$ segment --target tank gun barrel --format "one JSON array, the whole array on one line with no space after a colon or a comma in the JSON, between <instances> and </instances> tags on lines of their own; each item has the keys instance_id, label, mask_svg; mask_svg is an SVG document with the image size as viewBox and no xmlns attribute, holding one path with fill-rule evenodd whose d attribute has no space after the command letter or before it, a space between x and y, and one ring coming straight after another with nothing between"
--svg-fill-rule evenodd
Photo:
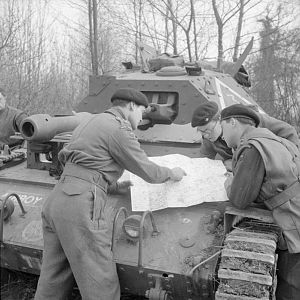
<instances>
[{"instance_id":1,"label":"tank gun barrel","mask_svg":"<svg viewBox=\"0 0 300 300\"><path fill-rule=\"evenodd\" d=\"M81 119L78 115L72 116L62 116L52 117L47 114L38 114L27 117L21 124L21 127L20 131L24 139L31 141L38 141L42 142L49 141L56 135L65 132L69 132L74 130L80 123Z\"/></svg>"}]
</instances>

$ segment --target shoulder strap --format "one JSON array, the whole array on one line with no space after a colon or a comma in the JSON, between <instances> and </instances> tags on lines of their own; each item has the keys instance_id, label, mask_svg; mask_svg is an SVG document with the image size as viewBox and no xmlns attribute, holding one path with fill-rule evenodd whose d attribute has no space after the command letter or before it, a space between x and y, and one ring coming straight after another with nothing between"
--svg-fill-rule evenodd
<instances>
[{"instance_id":1,"label":"shoulder strap","mask_svg":"<svg viewBox=\"0 0 300 300\"><path fill-rule=\"evenodd\" d=\"M278 194L274 196L269 199L264 201L264 204L271 210L272 210L288 201L289 200L293 198L300 193L300 185L299 181L295 181L294 183L289 186L289 187Z\"/></svg>"},{"instance_id":2,"label":"shoulder strap","mask_svg":"<svg viewBox=\"0 0 300 300\"><path fill-rule=\"evenodd\" d=\"M129 121L126 120L118 116L114 113L111 111L108 110L103 113L105 113L113 115L118 122L120 123L122 129L123 128L128 129L128 130L132 130L132 128L129 122Z\"/></svg>"}]
</instances>

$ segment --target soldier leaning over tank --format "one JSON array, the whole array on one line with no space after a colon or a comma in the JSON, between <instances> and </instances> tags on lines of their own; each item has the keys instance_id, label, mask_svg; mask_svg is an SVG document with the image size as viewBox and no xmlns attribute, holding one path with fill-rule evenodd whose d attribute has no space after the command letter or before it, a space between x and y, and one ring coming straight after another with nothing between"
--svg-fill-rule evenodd
<instances>
[{"instance_id":1,"label":"soldier leaning over tank","mask_svg":"<svg viewBox=\"0 0 300 300\"><path fill-rule=\"evenodd\" d=\"M115 264L112 259L111 244L111 235L104 210L108 186L115 186L125 168L150 183L160 183L170 180L180 181L186 173L180 168L171 169L157 165L148 159L133 132L142 118L142 114L148 105L147 97L139 91L132 89L120 89L111 98L112 108L100 114L93 115L83 122L74 130L70 143L62 149L58 156L65 167L60 180L46 201L42 211L44 245L43 260L35 300L65 299L72 289L75 279L83 299L88 300L115 300L120 299L120 288ZM127 189L131 182L125 182L118 187Z\"/></svg>"},{"instance_id":2,"label":"soldier leaning over tank","mask_svg":"<svg viewBox=\"0 0 300 300\"><path fill-rule=\"evenodd\" d=\"M224 163L224 164L228 171L231 171L232 149L228 147L222 137L222 130L219 119L220 117L218 106L215 102L207 102L202 104L194 111L191 123L192 127L197 127L197 130L202 133L203 141L200 150L201 157L206 157L215 160L216 156L220 156ZM295 128L287 123L271 117L266 114L259 114L260 120L260 127L266 128L278 136L289 140L295 144L300 150L300 141Z\"/></svg>"},{"instance_id":3,"label":"soldier leaning over tank","mask_svg":"<svg viewBox=\"0 0 300 300\"><path fill-rule=\"evenodd\" d=\"M260 204L272 211L274 221L280 226L288 250L279 250L278 273L278 284L276 294L276 300L300 300L300 181L300 154L298 148L288 140L278 137L266 128L257 128L260 121L258 114L246 106L237 104L225 108L221 113L221 125L224 139L229 147L235 149L232 163L233 175L226 180L225 186L229 200L234 206L240 209L244 209L251 205Z\"/></svg>"},{"instance_id":4,"label":"soldier leaning over tank","mask_svg":"<svg viewBox=\"0 0 300 300\"><path fill-rule=\"evenodd\" d=\"M27 116L24 112L20 110L7 105L6 102L6 96L4 91L1 87L0 90L0 129L1 127L0 136L0 147L1 147L5 144L10 145L14 145L14 141L9 137L15 134L15 132L19 132L20 125L21 123Z\"/></svg>"}]
</instances>

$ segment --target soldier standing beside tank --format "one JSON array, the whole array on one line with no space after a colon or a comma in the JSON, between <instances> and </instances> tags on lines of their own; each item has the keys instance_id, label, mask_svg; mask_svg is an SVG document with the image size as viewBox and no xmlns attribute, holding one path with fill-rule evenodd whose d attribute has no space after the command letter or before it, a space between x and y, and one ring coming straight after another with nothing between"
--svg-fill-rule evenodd
<instances>
[{"instance_id":1,"label":"soldier standing beside tank","mask_svg":"<svg viewBox=\"0 0 300 300\"><path fill-rule=\"evenodd\" d=\"M225 183L229 200L236 208L245 209L254 203L264 205L272 212L274 220L281 228L286 245L288 250L279 251L278 272L278 284L276 294L276 300L300 300L300 294L300 154L298 148L291 142L277 136L267 129L257 127L260 121L259 116L250 108L237 104L225 108L221 113L221 125L224 139L229 147L235 150L233 158L233 177L229 177Z\"/></svg>"},{"instance_id":2,"label":"soldier standing beside tank","mask_svg":"<svg viewBox=\"0 0 300 300\"><path fill-rule=\"evenodd\" d=\"M19 132L20 125L21 123L27 116L24 112L20 110L7 105L6 102L6 96L4 91L1 87L0 89L0 129L1 127L0 136L0 147L1 147L5 144L10 145L14 144L12 140L9 137L16 133L14 132Z\"/></svg>"},{"instance_id":3,"label":"soldier standing beside tank","mask_svg":"<svg viewBox=\"0 0 300 300\"><path fill-rule=\"evenodd\" d=\"M142 118L142 114L148 105L147 96L133 89L120 89L111 98L112 108L98 115L93 115L79 125L74 131L70 143L59 152L59 157L65 167L60 180L45 203L42 212L44 244L43 261L40 276L36 293L35 300L65 299L72 289L75 279L83 299L88 300L115 300L120 299L120 291L118 278L110 247L111 239L106 218L103 212L106 201L107 186L116 186L116 182L125 169L139 176L149 183L160 183L170 180L180 181L186 173L180 168L171 169L159 166L149 160L140 145L133 132ZM129 185L125 183L125 188Z\"/></svg>"},{"instance_id":4,"label":"soldier standing beside tank","mask_svg":"<svg viewBox=\"0 0 300 300\"><path fill-rule=\"evenodd\" d=\"M222 129L220 125L220 115L218 105L214 102L207 102L200 105L193 113L191 125L197 128L201 133L203 138L203 142L200 148L201 157L206 157L214 160L216 156L220 156L226 166L227 170L231 171L232 149L228 147L222 137ZM266 114L259 114L260 120L260 127L266 128L278 136L289 140L295 144L300 150L300 142L295 128L287 123L271 117Z\"/></svg>"}]
</instances>

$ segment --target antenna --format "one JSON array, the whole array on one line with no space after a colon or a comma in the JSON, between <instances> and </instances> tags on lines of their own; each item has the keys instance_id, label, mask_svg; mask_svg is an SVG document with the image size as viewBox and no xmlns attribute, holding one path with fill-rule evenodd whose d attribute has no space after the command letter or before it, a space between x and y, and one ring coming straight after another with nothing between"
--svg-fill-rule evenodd
<instances>
[{"instance_id":1,"label":"antenna","mask_svg":"<svg viewBox=\"0 0 300 300\"><path fill-rule=\"evenodd\" d=\"M234 76L238 71L247 57L251 50L253 46L254 37L252 37L250 41L244 51L240 56L232 68L228 73L232 76Z\"/></svg>"}]
</instances>

